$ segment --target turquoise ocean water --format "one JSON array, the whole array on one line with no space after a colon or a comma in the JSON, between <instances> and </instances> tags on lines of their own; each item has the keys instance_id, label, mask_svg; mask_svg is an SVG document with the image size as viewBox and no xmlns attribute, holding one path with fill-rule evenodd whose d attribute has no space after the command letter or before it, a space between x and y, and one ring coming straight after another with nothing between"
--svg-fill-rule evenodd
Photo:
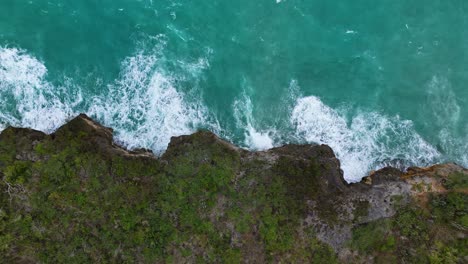
<instances>
[{"instance_id":1,"label":"turquoise ocean water","mask_svg":"<svg viewBox=\"0 0 468 264\"><path fill-rule=\"evenodd\" d=\"M261 150L288 143L316 142L330 145L336 152L348 181L357 181L369 171L388 165L407 166L452 161L468 166L468 0L363 0L341 1L303 0L222 0L200 1L190 0L0 0L0 130L9 125L35 128L49 133L77 114L83 112L114 128L119 142L130 148L145 147L159 154L164 151L171 136L191 133L200 128L208 129L228 140L245 148Z\"/></svg>"}]
</instances>

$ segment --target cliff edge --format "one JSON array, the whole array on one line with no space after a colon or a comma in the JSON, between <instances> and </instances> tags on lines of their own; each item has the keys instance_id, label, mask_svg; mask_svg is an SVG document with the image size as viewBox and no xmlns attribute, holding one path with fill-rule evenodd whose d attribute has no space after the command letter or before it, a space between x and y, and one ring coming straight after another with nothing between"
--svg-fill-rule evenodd
<instances>
[{"instance_id":1,"label":"cliff edge","mask_svg":"<svg viewBox=\"0 0 468 264\"><path fill-rule=\"evenodd\" d=\"M468 170L455 164L440 164L425 168L410 168L405 172L389 167L374 172L359 183L347 184L344 180L339 161L327 145L288 145L266 151L252 152L239 148L206 131L172 138L167 150L160 158L145 150L129 151L114 143L112 129L102 126L85 115L79 115L50 135L35 130L9 127L0 133L0 254L6 263L134 262L143 263L190 263L194 262L231 263L462 263L468 262Z\"/></svg>"}]
</instances>

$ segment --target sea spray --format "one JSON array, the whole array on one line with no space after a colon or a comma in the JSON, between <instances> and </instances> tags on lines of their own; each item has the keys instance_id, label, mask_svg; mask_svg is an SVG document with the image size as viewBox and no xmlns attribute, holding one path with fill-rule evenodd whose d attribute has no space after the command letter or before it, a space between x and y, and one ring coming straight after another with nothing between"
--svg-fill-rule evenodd
<instances>
[{"instance_id":1,"label":"sea spray","mask_svg":"<svg viewBox=\"0 0 468 264\"><path fill-rule=\"evenodd\" d=\"M117 142L129 148L150 148L157 154L163 153L171 136L191 133L200 129L207 129L243 148L261 150L290 143L326 143L331 145L342 162L346 179L357 180L371 170L389 165L402 167L421 166L431 162L455 162L468 167L468 88L466 45L468 23L466 6L458 2L449 5L436 1L390 1L376 5L370 1L281 1L280 5L273 0L258 1L242 0L234 2L214 0L205 2L184 0L138 1L104 1L97 5L92 1L35 0L31 1L0 1L0 130L9 125L39 129L49 133L80 113L86 113L103 124L114 128ZM424 12L414 12L416 6L424 6Z\"/></svg>"},{"instance_id":2,"label":"sea spray","mask_svg":"<svg viewBox=\"0 0 468 264\"><path fill-rule=\"evenodd\" d=\"M440 157L440 153L424 140L415 132L412 122L407 120L402 120L398 117L389 118L373 112L364 112L356 115L348 122L344 115L326 105L315 96L299 98L291 116L291 122L296 128L297 136L302 138L311 143L327 144L333 149L340 160L346 181L354 182L358 181L370 170L381 168L388 165L404 168L412 164L425 165L433 163Z\"/></svg>"},{"instance_id":3,"label":"sea spray","mask_svg":"<svg viewBox=\"0 0 468 264\"><path fill-rule=\"evenodd\" d=\"M197 128L202 126L208 121L206 108L193 97L189 103L187 97L174 86L178 81L179 76L175 73L166 72L160 61L162 55L158 52L149 55L142 52L126 59L122 62L122 72L120 78L113 84L108 85L107 90L103 95L94 97L92 107L87 111L107 125L116 129L116 139L129 148L146 148L160 154L166 149L171 137L194 133ZM201 67L193 64L187 64L192 74ZM204 65L202 60L200 65Z\"/></svg>"},{"instance_id":4,"label":"sea spray","mask_svg":"<svg viewBox=\"0 0 468 264\"><path fill-rule=\"evenodd\" d=\"M66 121L70 117L74 115L76 106L80 104L83 99L79 88L55 86L46 80L47 70L43 63L23 50L15 48L0 47L0 123L3 128L6 124L21 127L27 127L48 132L52 132Z\"/></svg>"},{"instance_id":5,"label":"sea spray","mask_svg":"<svg viewBox=\"0 0 468 264\"><path fill-rule=\"evenodd\" d=\"M9 104L2 104L0 117L2 128L7 125L25 126L51 133L67 120L80 112L86 112L116 130L116 139L129 148L148 148L159 154L164 151L172 136L194 133L198 129L204 127L220 134L229 135L229 131L222 128L214 115L206 107L199 96L189 98L175 86L183 75L167 72L160 62L162 54L158 52L149 53L140 52L123 60L120 77L108 86L102 94L94 96L88 108L79 108L83 98L79 89L73 89L74 93L67 93L66 89L73 85L72 81L68 82L69 87L56 87L46 80L47 70L43 63L18 48L1 48L0 53L0 83L2 99L10 98ZM234 101L232 108L237 128L244 131L244 142L233 142L253 150L264 150L290 142L304 142L330 145L340 159L346 179L351 182L357 181L370 170L376 169L389 165L404 168L411 165L426 165L440 160L441 154L416 132L411 121L401 120L398 116L390 118L378 113L362 111L348 120L345 114L326 105L316 96L304 96L300 93L297 81L291 81L289 88L289 99L284 99L284 104L294 104L290 107L286 107L290 113L290 128L285 130L294 131L294 135L285 140L289 135L273 126L260 129L254 115L254 107L251 99L245 91ZM181 64L187 67L187 73L196 79L208 64L203 58L197 62ZM447 146L455 144L446 130L442 130L440 136ZM11 114L8 107L15 107L17 115ZM462 162L466 162L466 156L461 155Z\"/></svg>"},{"instance_id":6,"label":"sea spray","mask_svg":"<svg viewBox=\"0 0 468 264\"><path fill-rule=\"evenodd\" d=\"M256 128L257 125L253 115L253 107L252 102L249 96L245 92L233 103L234 117L235 117L237 126L243 130L244 130L244 146L250 149L255 150L264 150L272 148L274 144L274 142L270 135L273 131L258 131Z\"/></svg>"}]
</instances>

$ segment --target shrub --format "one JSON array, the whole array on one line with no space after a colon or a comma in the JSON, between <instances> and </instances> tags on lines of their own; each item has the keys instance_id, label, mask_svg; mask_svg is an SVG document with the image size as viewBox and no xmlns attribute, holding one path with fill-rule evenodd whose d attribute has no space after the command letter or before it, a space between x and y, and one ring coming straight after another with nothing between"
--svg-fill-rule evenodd
<instances>
[{"instance_id":1,"label":"shrub","mask_svg":"<svg viewBox=\"0 0 468 264\"><path fill-rule=\"evenodd\" d=\"M395 237L391 233L391 224L389 220L379 220L367 224L361 225L353 229L351 244L351 247L361 252L366 253L371 253L375 251L391 251L395 249Z\"/></svg>"},{"instance_id":2,"label":"shrub","mask_svg":"<svg viewBox=\"0 0 468 264\"><path fill-rule=\"evenodd\" d=\"M448 176L447 180L445 181L443 185L448 189L464 189L468 188L468 175L461 172L456 172L458 173L454 173Z\"/></svg>"}]
</instances>

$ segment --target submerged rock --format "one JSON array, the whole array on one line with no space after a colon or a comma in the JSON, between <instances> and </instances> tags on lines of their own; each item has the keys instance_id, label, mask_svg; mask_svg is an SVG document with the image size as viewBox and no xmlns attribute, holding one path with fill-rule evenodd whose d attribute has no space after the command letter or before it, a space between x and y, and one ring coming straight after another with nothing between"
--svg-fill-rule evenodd
<instances>
[{"instance_id":1,"label":"submerged rock","mask_svg":"<svg viewBox=\"0 0 468 264\"><path fill-rule=\"evenodd\" d=\"M112 129L102 126L85 115L80 115L50 135L29 129L9 128L0 133L0 252L5 262L140 262L145 263L176 262L312 263L353 262L357 263L432 262L460 263L467 261L468 197L468 170L455 164L441 164L426 168L409 168L406 172L389 167L373 172L359 183L346 184L339 162L331 148L325 145L288 145L266 151L252 152L239 148L207 131L201 131L191 135L172 138L167 150L161 157L156 157L149 150L128 151L113 141Z\"/></svg>"}]
</instances>

